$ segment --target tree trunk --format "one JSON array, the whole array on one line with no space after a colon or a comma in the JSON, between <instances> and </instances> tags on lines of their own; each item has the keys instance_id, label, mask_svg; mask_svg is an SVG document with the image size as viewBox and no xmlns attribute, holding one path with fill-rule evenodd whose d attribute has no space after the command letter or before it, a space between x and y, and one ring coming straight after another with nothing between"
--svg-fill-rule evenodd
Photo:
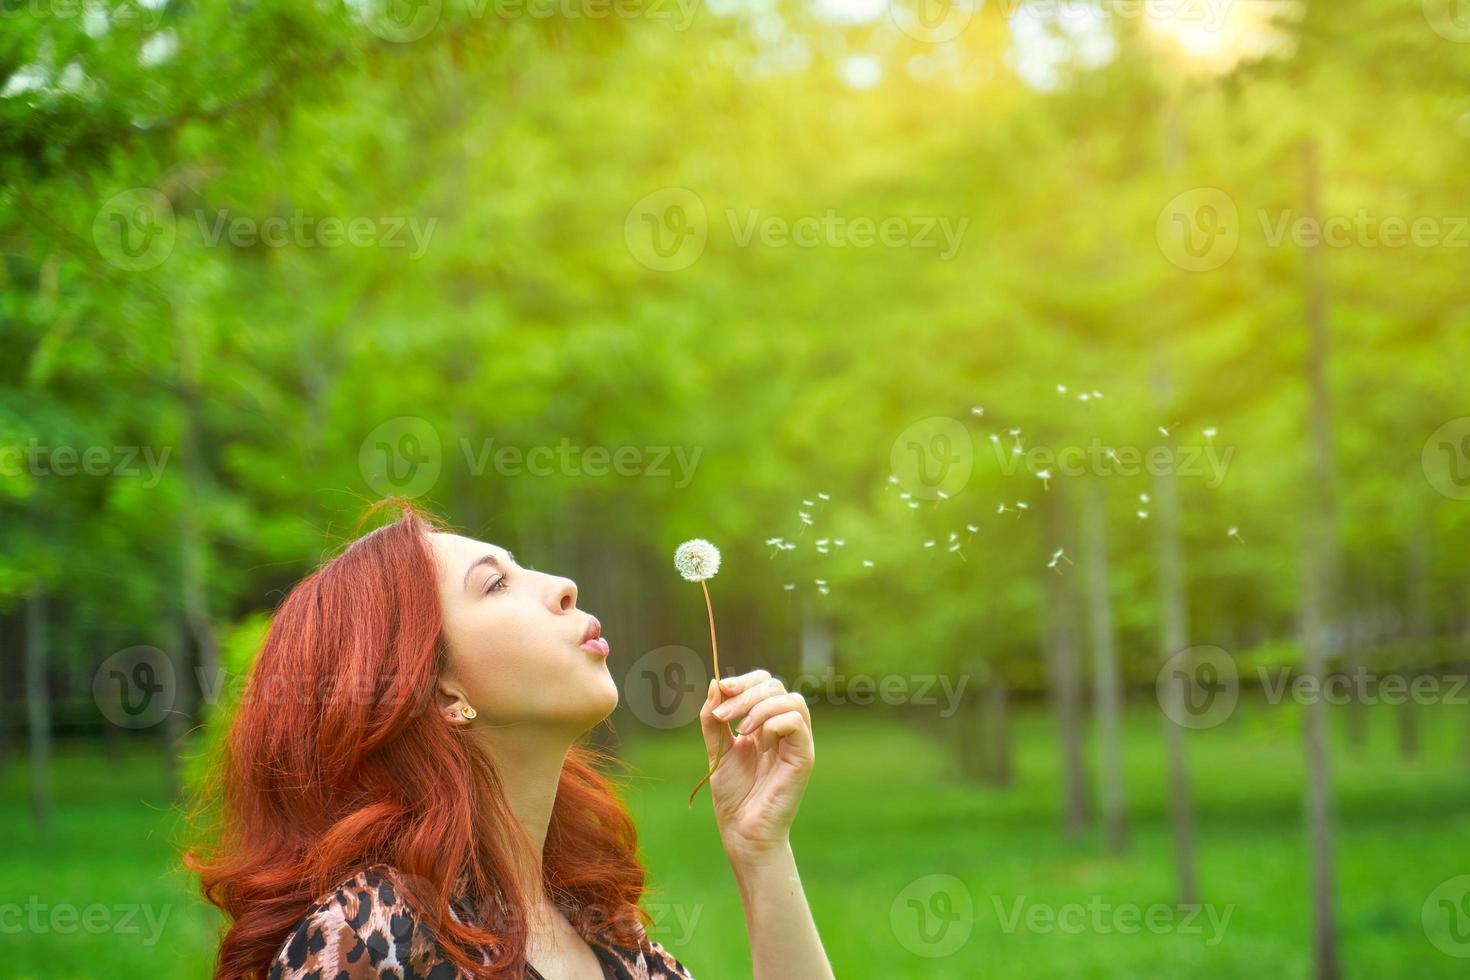
<instances>
[{"instance_id":1,"label":"tree trunk","mask_svg":"<svg viewBox=\"0 0 1470 980\"><path fill-rule=\"evenodd\" d=\"M38 833L45 833L49 827L52 807L51 788L51 707L48 673L47 601L44 595L37 593L28 597L26 604L26 633L25 682L29 739L30 799L33 823Z\"/></svg>"},{"instance_id":2,"label":"tree trunk","mask_svg":"<svg viewBox=\"0 0 1470 980\"><path fill-rule=\"evenodd\" d=\"M1411 532L1406 549L1406 635L1408 642L1404 647L1407 663L1403 671L1407 691L1412 691L1412 686L1425 664L1428 644L1432 631L1430 607L1430 545L1428 528L1422 522ZM1419 717L1413 696L1406 696L1398 709L1398 744L1400 756L1405 759L1417 758L1420 750Z\"/></svg>"},{"instance_id":3,"label":"tree trunk","mask_svg":"<svg viewBox=\"0 0 1470 980\"><path fill-rule=\"evenodd\" d=\"M1189 647L1188 601L1179 520L1178 492L1172 447L1169 447L1169 464L1156 475L1154 509L1162 623L1160 658L1165 661ZM1186 753L1184 728L1172 719L1183 717L1186 677L1174 676L1166 683L1163 695L1171 702L1161 714L1169 762L1171 823L1174 838L1178 897L1179 904L1194 904L1197 900L1192 789ZM1161 367L1155 381L1160 402L1168 403L1167 377Z\"/></svg>"},{"instance_id":4,"label":"tree trunk","mask_svg":"<svg viewBox=\"0 0 1470 980\"><path fill-rule=\"evenodd\" d=\"M1079 837L1087 827L1089 789L1083 746L1084 690L1076 624L1076 608L1069 577L1045 571L1045 622L1043 632L1049 699L1059 735L1064 828L1069 836ZM1048 554L1066 541L1066 511L1059 486L1046 501L1049 537Z\"/></svg>"},{"instance_id":5,"label":"tree trunk","mask_svg":"<svg viewBox=\"0 0 1470 980\"><path fill-rule=\"evenodd\" d=\"M997 786L1008 787L1013 782L1012 742L1010 732L1010 722L1008 698L1008 686L1004 678L995 674L986 688L986 713L989 732L989 763L987 767L989 780Z\"/></svg>"},{"instance_id":6,"label":"tree trunk","mask_svg":"<svg viewBox=\"0 0 1470 980\"><path fill-rule=\"evenodd\" d=\"M1337 612L1336 592L1341 566L1337 533L1332 410L1328 388L1329 336L1324 258L1319 246L1303 247L1308 337L1306 372L1310 391L1311 473L1304 541L1303 633L1304 673L1320 686L1331 654L1332 621ZM1332 793L1324 700L1318 697L1305 706L1306 828L1310 854L1314 963L1316 980L1336 980L1340 976L1335 917ZM1318 221L1318 146L1310 139L1303 146L1304 184L1303 219Z\"/></svg>"},{"instance_id":7,"label":"tree trunk","mask_svg":"<svg viewBox=\"0 0 1470 980\"><path fill-rule=\"evenodd\" d=\"M206 495L207 471L203 454L205 436L200 405L200 354L187 322L188 311L177 311L174 315L176 350L178 361L178 391L183 424L181 463L183 468L184 486L178 515L183 611L197 650L200 671L209 690L222 690L218 645L210 615L206 582L208 559L208 545L200 518L201 504ZM178 681L181 692L188 684L181 674Z\"/></svg>"},{"instance_id":8,"label":"tree trunk","mask_svg":"<svg viewBox=\"0 0 1470 980\"><path fill-rule=\"evenodd\" d=\"M1106 508L1103 489L1094 481L1087 489L1084 522L1084 552L1082 559L1087 571L1087 604L1092 653L1094 710L1097 733L1103 816L1110 848L1116 854L1127 849L1127 834L1120 724L1122 691L1111 611L1106 542Z\"/></svg>"}]
</instances>

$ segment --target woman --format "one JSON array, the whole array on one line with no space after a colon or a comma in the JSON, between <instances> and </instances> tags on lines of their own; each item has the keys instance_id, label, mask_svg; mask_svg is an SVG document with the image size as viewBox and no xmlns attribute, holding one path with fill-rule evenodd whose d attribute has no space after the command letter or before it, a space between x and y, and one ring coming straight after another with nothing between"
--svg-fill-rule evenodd
<instances>
[{"instance_id":1,"label":"woman","mask_svg":"<svg viewBox=\"0 0 1470 980\"><path fill-rule=\"evenodd\" d=\"M230 917L214 973L219 978L543 978L565 980L690 977L689 971L647 934L638 904L644 883L634 826L597 766L608 761L580 743L582 735L609 715L618 699L598 621L578 608L574 581L523 567L503 548L442 531L406 506L396 522L363 536L296 586L275 615L214 774L222 809L216 841L187 857L209 898ZM815 759L807 704L763 670L710 685L700 717L708 760L714 760L723 725L744 719L710 784L717 825L742 896L756 979L832 977L797 874L788 834Z\"/></svg>"}]
</instances>

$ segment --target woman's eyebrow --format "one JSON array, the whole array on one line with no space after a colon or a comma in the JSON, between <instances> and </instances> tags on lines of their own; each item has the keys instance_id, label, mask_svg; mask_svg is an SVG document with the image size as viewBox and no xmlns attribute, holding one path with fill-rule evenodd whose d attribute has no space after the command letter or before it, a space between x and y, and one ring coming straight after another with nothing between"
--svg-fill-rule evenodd
<instances>
[{"instance_id":1,"label":"woman's eyebrow","mask_svg":"<svg viewBox=\"0 0 1470 980\"><path fill-rule=\"evenodd\" d=\"M479 558L470 565L465 573L463 587L468 591L470 577L478 567L487 564L497 569L500 567L498 559L492 554L486 554Z\"/></svg>"}]
</instances>

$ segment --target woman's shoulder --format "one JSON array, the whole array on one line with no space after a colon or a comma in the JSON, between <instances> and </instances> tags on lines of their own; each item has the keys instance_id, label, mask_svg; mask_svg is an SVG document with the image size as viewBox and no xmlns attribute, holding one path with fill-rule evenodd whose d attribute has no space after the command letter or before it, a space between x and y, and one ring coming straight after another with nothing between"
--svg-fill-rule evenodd
<instances>
[{"instance_id":1,"label":"woman's shoulder","mask_svg":"<svg viewBox=\"0 0 1470 980\"><path fill-rule=\"evenodd\" d=\"M357 872L314 901L284 943L268 973L269 980L305 980L316 977L352 980L386 977L452 980L457 974L436 943L430 930L406 901L404 877L388 865L373 865Z\"/></svg>"}]
</instances>

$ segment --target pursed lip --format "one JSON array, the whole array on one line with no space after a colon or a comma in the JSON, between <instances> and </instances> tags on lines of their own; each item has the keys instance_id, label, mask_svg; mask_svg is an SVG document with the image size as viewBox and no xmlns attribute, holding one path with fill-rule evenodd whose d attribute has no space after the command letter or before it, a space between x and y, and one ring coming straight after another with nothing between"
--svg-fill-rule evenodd
<instances>
[{"instance_id":1,"label":"pursed lip","mask_svg":"<svg viewBox=\"0 0 1470 980\"><path fill-rule=\"evenodd\" d=\"M610 655L610 647L607 640L601 636L601 624L594 615L589 618L580 647L585 650L605 658Z\"/></svg>"}]
</instances>

